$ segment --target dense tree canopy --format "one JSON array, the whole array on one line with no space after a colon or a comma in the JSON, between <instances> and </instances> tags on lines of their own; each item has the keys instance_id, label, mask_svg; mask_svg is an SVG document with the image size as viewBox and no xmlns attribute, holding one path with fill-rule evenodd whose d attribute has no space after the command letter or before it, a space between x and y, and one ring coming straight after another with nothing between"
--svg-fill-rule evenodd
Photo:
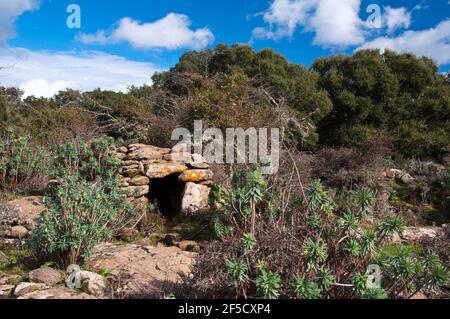
<instances>
[{"instance_id":1,"label":"dense tree canopy","mask_svg":"<svg viewBox=\"0 0 450 319\"><path fill-rule=\"evenodd\" d=\"M450 152L450 80L439 73L436 64L430 59L409 54L399 54L391 51L361 50L350 56L338 55L317 60L310 69L289 62L280 54L268 48L257 52L247 45L218 46L214 49L186 52L171 70L153 75L153 84L140 87L131 87L127 94L98 90L82 93L71 90L63 91L49 99L29 97L21 100L21 92L16 89L0 89L0 129L11 127L30 133L40 143L58 143L66 138L83 137L103 133L126 140L157 143L163 145L170 144L170 134L173 128L181 126L191 128L194 119L203 119L206 125L222 128L231 127L282 127L284 141L300 149L313 149L324 145L355 146L374 138L390 142L401 155L441 159Z\"/></svg>"}]
</instances>

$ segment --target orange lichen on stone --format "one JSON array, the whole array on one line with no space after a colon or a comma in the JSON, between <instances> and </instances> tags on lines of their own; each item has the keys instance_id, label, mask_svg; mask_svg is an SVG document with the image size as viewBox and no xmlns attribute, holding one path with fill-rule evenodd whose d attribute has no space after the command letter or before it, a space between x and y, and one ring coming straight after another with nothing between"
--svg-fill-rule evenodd
<instances>
[{"instance_id":1,"label":"orange lichen on stone","mask_svg":"<svg viewBox=\"0 0 450 319\"><path fill-rule=\"evenodd\" d=\"M181 163L152 163L154 164L150 164L147 166L146 175L150 178L163 178L170 175L178 173L183 173L188 170L187 166Z\"/></svg>"},{"instance_id":2,"label":"orange lichen on stone","mask_svg":"<svg viewBox=\"0 0 450 319\"><path fill-rule=\"evenodd\" d=\"M212 171L210 170L192 169L194 170L189 170L183 173L179 178L181 181L188 182L194 182L196 183L212 179L213 175Z\"/></svg>"}]
</instances>

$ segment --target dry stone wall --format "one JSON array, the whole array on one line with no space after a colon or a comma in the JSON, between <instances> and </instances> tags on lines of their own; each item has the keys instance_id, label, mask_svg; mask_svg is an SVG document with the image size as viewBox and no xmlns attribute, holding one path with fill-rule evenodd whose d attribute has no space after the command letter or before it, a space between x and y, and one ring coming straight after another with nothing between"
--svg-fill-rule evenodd
<instances>
[{"instance_id":1,"label":"dry stone wall","mask_svg":"<svg viewBox=\"0 0 450 319\"><path fill-rule=\"evenodd\" d=\"M130 201L137 206L143 208L147 207L151 195L155 190L154 188L157 181L174 175L184 189L181 198L179 198L180 212L183 214L191 214L208 208L209 202L210 186L212 182L213 174L205 160L199 154L191 154L182 148L175 150L142 144L133 144L126 147L120 147L117 151L117 156L122 160L123 165L120 171L121 185L128 196ZM169 194L173 189L165 190Z\"/></svg>"}]
</instances>

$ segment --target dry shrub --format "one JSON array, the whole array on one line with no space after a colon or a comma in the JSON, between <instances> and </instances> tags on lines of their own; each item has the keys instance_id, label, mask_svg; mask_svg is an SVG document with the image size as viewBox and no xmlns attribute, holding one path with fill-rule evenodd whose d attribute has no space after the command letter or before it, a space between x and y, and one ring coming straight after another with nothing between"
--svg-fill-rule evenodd
<instances>
[{"instance_id":1,"label":"dry shrub","mask_svg":"<svg viewBox=\"0 0 450 319\"><path fill-rule=\"evenodd\" d=\"M389 153L388 149L376 143L366 145L364 148L327 148L318 152L316 156L316 162L312 173L314 178L321 179L328 187L339 188L346 187L352 189L358 187L369 187L374 189L378 189L384 185L384 178L382 173L384 169L384 161Z\"/></svg>"}]
</instances>

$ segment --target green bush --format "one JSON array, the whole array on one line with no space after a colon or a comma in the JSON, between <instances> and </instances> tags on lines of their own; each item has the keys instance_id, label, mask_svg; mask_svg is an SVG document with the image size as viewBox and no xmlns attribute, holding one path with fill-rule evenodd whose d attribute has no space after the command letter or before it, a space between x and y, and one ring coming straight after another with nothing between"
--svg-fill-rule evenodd
<instances>
[{"instance_id":1,"label":"green bush","mask_svg":"<svg viewBox=\"0 0 450 319\"><path fill-rule=\"evenodd\" d=\"M48 210L42 214L38 224L33 233L31 244L37 251L47 255L58 256L63 265L78 264L87 258L98 243L109 239L123 228L134 226L140 213L134 210L132 206L124 197L117 185L112 185L101 180L90 182L72 177L68 177L57 188L55 193L45 197L43 201Z\"/></svg>"},{"instance_id":2,"label":"green bush","mask_svg":"<svg viewBox=\"0 0 450 319\"><path fill-rule=\"evenodd\" d=\"M19 137L12 131L7 131L0 139L0 187L14 192L21 191L29 191L44 186L42 180L47 177L50 160L49 154L44 148L31 145L29 136Z\"/></svg>"},{"instance_id":3,"label":"green bush","mask_svg":"<svg viewBox=\"0 0 450 319\"><path fill-rule=\"evenodd\" d=\"M56 189L45 197L44 201L47 211L42 214L39 222L33 233L31 243L35 250L41 253L58 257L65 266L82 262L87 258L98 243L110 239L124 228L134 226L142 212L135 210L124 195L119 185L117 177L120 160L109 154L114 141L110 138L98 138L88 143L77 141L70 142L60 146L56 153L52 173L58 182Z\"/></svg>"},{"instance_id":4,"label":"green bush","mask_svg":"<svg viewBox=\"0 0 450 319\"><path fill-rule=\"evenodd\" d=\"M235 298L246 297L283 298L407 298L422 290L433 291L448 282L448 272L434 253L423 250L390 250L387 256L385 246L394 235L404 233L406 224L403 219L396 215L388 216L380 221L376 221L374 207L374 193L368 189L350 191L330 192L319 181L315 181L308 187L302 200L284 200L277 192L286 185L268 182L257 167L251 170L234 173L233 189L228 196L228 205L222 217L223 225L233 225L234 230L230 235L222 234L222 241L214 244L199 258L194 270L194 279L188 283L197 297L213 297ZM378 266L382 273L381 286L372 286L368 280L372 280L369 266ZM223 256L216 260L210 256ZM225 266L222 258L228 261Z\"/></svg>"}]
</instances>

